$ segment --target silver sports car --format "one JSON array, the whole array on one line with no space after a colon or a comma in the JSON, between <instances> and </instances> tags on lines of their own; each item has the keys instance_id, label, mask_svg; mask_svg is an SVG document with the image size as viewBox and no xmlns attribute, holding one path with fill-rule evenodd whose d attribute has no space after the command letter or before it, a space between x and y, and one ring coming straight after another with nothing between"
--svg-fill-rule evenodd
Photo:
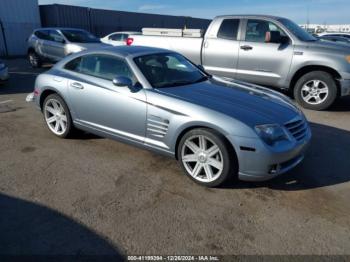
<instances>
[{"instance_id":1,"label":"silver sports car","mask_svg":"<svg viewBox=\"0 0 350 262\"><path fill-rule=\"evenodd\" d=\"M301 111L297 109L287 97L276 92L257 86L222 78L213 77L192 63L180 54L166 50L144 47L109 47L104 49L85 51L69 56L58 63L50 70L38 76L36 80L34 93L28 96L28 100L33 101L42 110L47 127L55 135L64 138L68 137L75 129L79 129L146 148L176 158L180 163L185 173L197 183L210 187L217 186L230 178L237 177L242 180L259 181L270 179L291 169L301 162L311 137L309 125Z\"/></svg>"}]
</instances>

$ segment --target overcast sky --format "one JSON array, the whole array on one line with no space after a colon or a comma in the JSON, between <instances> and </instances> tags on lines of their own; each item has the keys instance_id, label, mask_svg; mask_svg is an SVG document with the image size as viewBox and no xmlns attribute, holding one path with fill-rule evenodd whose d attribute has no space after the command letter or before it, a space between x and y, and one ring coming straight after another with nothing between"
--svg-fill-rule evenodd
<instances>
[{"instance_id":1,"label":"overcast sky","mask_svg":"<svg viewBox=\"0 0 350 262\"><path fill-rule=\"evenodd\" d=\"M202 0L198 1L192 0L148 0L144 1L138 0L39 0L39 4L50 4L54 3L83 6L106 9L162 14L179 15L206 18L212 18L218 15L229 14L269 14L282 16L290 18L299 23L306 23L308 12L309 14L310 23L344 24L350 24L350 0Z\"/></svg>"}]
</instances>

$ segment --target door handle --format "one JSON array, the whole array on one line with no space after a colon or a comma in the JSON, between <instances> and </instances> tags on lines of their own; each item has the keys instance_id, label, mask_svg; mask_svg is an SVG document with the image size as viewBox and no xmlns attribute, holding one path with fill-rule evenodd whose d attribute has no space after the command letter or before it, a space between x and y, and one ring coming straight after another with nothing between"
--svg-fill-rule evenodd
<instances>
[{"instance_id":1,"label":"door handle","mask_svg":"<svg viewBox=\"0 0 350 262\"><path fill-rule=\"evenodd\" d=\"M79 89L83 89L85 87L83 85L77 82L73 82L69 85L72 87Z\"/></svg>"},{"instance_id":2,"label":"door handle","mask_svg":"<svg viewBox=\"0 0 350 262\"><path fill-rule=\"evenodd\" d=\"M245 45L240 47L242 50L248 51L253 49L253 47L248 45Z\"/></svg>"}]
</instances>

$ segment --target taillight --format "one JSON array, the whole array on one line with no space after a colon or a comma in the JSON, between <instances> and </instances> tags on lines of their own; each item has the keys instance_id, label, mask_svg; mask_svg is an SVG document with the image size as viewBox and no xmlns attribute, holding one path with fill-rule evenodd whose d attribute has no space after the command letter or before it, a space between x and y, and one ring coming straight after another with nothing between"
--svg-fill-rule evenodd
<instances>
[{"instance_id":1,"label":"taillight","mask_svg":"<svg viewBox=\"0 0 350 262\"><path fill-rule=\"evenodd\" d=\"M38 96L39 95L39 91L35 89L34 92L34 96Z\"/></svg>"},{"instance_id":2,"label":"taillight","mask_svg":"<svg viewBox=\"0 0 350 262\"><path fill-rule=\"evenodd\" d=\"M134 39L129 37L129 38L126 39L126 43L128 46L132 45L132 44L134 40Z\"/></svg>"}]
</instances>

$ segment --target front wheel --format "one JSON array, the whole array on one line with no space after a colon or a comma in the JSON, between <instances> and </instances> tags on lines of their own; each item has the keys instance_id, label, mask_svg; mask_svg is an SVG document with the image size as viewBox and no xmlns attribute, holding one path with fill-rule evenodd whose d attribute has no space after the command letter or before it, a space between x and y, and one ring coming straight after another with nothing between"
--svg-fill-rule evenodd
<instances>
[{"instance_id":1,"label":"front wheel","mask_svg":"<svg viewBox=\"0 0 350 262\"><path fill-rule=\"evenodd\" d=\"M183 169L188 176L197 183L209 187L215 187L222 184L231 177L235 177L237 170L237 163L234 152L228 147L227 143L221 135L209 129L198 128L190 131L183 136L179 144L178 151L177 153L179 161Z\"/></svg>"},{"instance_id":2,"label":"front wheel","mask_svg":"<svg viewBox=\"0 0 350 262\"><path fill-rule=\"evenodd\" d=\"M28 59L30 63L33 68L40 68L42 64L42 62L39 56L36 52L32 50L33 51L29 51L28 55Z\"/></svg>"},{"instance_id":3,"label":"front wheel","mask_svg":"<svg viewBox=\"0 0 350 262\"><path fill-rule=\"evenodd\" d=\"M74 127L73 126L71 116L68 107L65 102L60 96L56 94L52 94L47 97L44 102L43 107L43 112L45 121L50 131L57 136L62 138L66 138L70 136L73 132Z\"/></svg>"},{"instance_id":4,"label":"front wheel","mask_svg":"<svg viewBox=\"0 0 350 262\"><path fill-rule=\"evenodd\" d=\"M294 95L297 102L304 108L318 111L325 110L331 106L335 101L337 97L337 86L335 81L333 77L329 73L321 71L314 71L306 74L299 79L296 84L294 90Z\"/></svg>"}]
</instances>

